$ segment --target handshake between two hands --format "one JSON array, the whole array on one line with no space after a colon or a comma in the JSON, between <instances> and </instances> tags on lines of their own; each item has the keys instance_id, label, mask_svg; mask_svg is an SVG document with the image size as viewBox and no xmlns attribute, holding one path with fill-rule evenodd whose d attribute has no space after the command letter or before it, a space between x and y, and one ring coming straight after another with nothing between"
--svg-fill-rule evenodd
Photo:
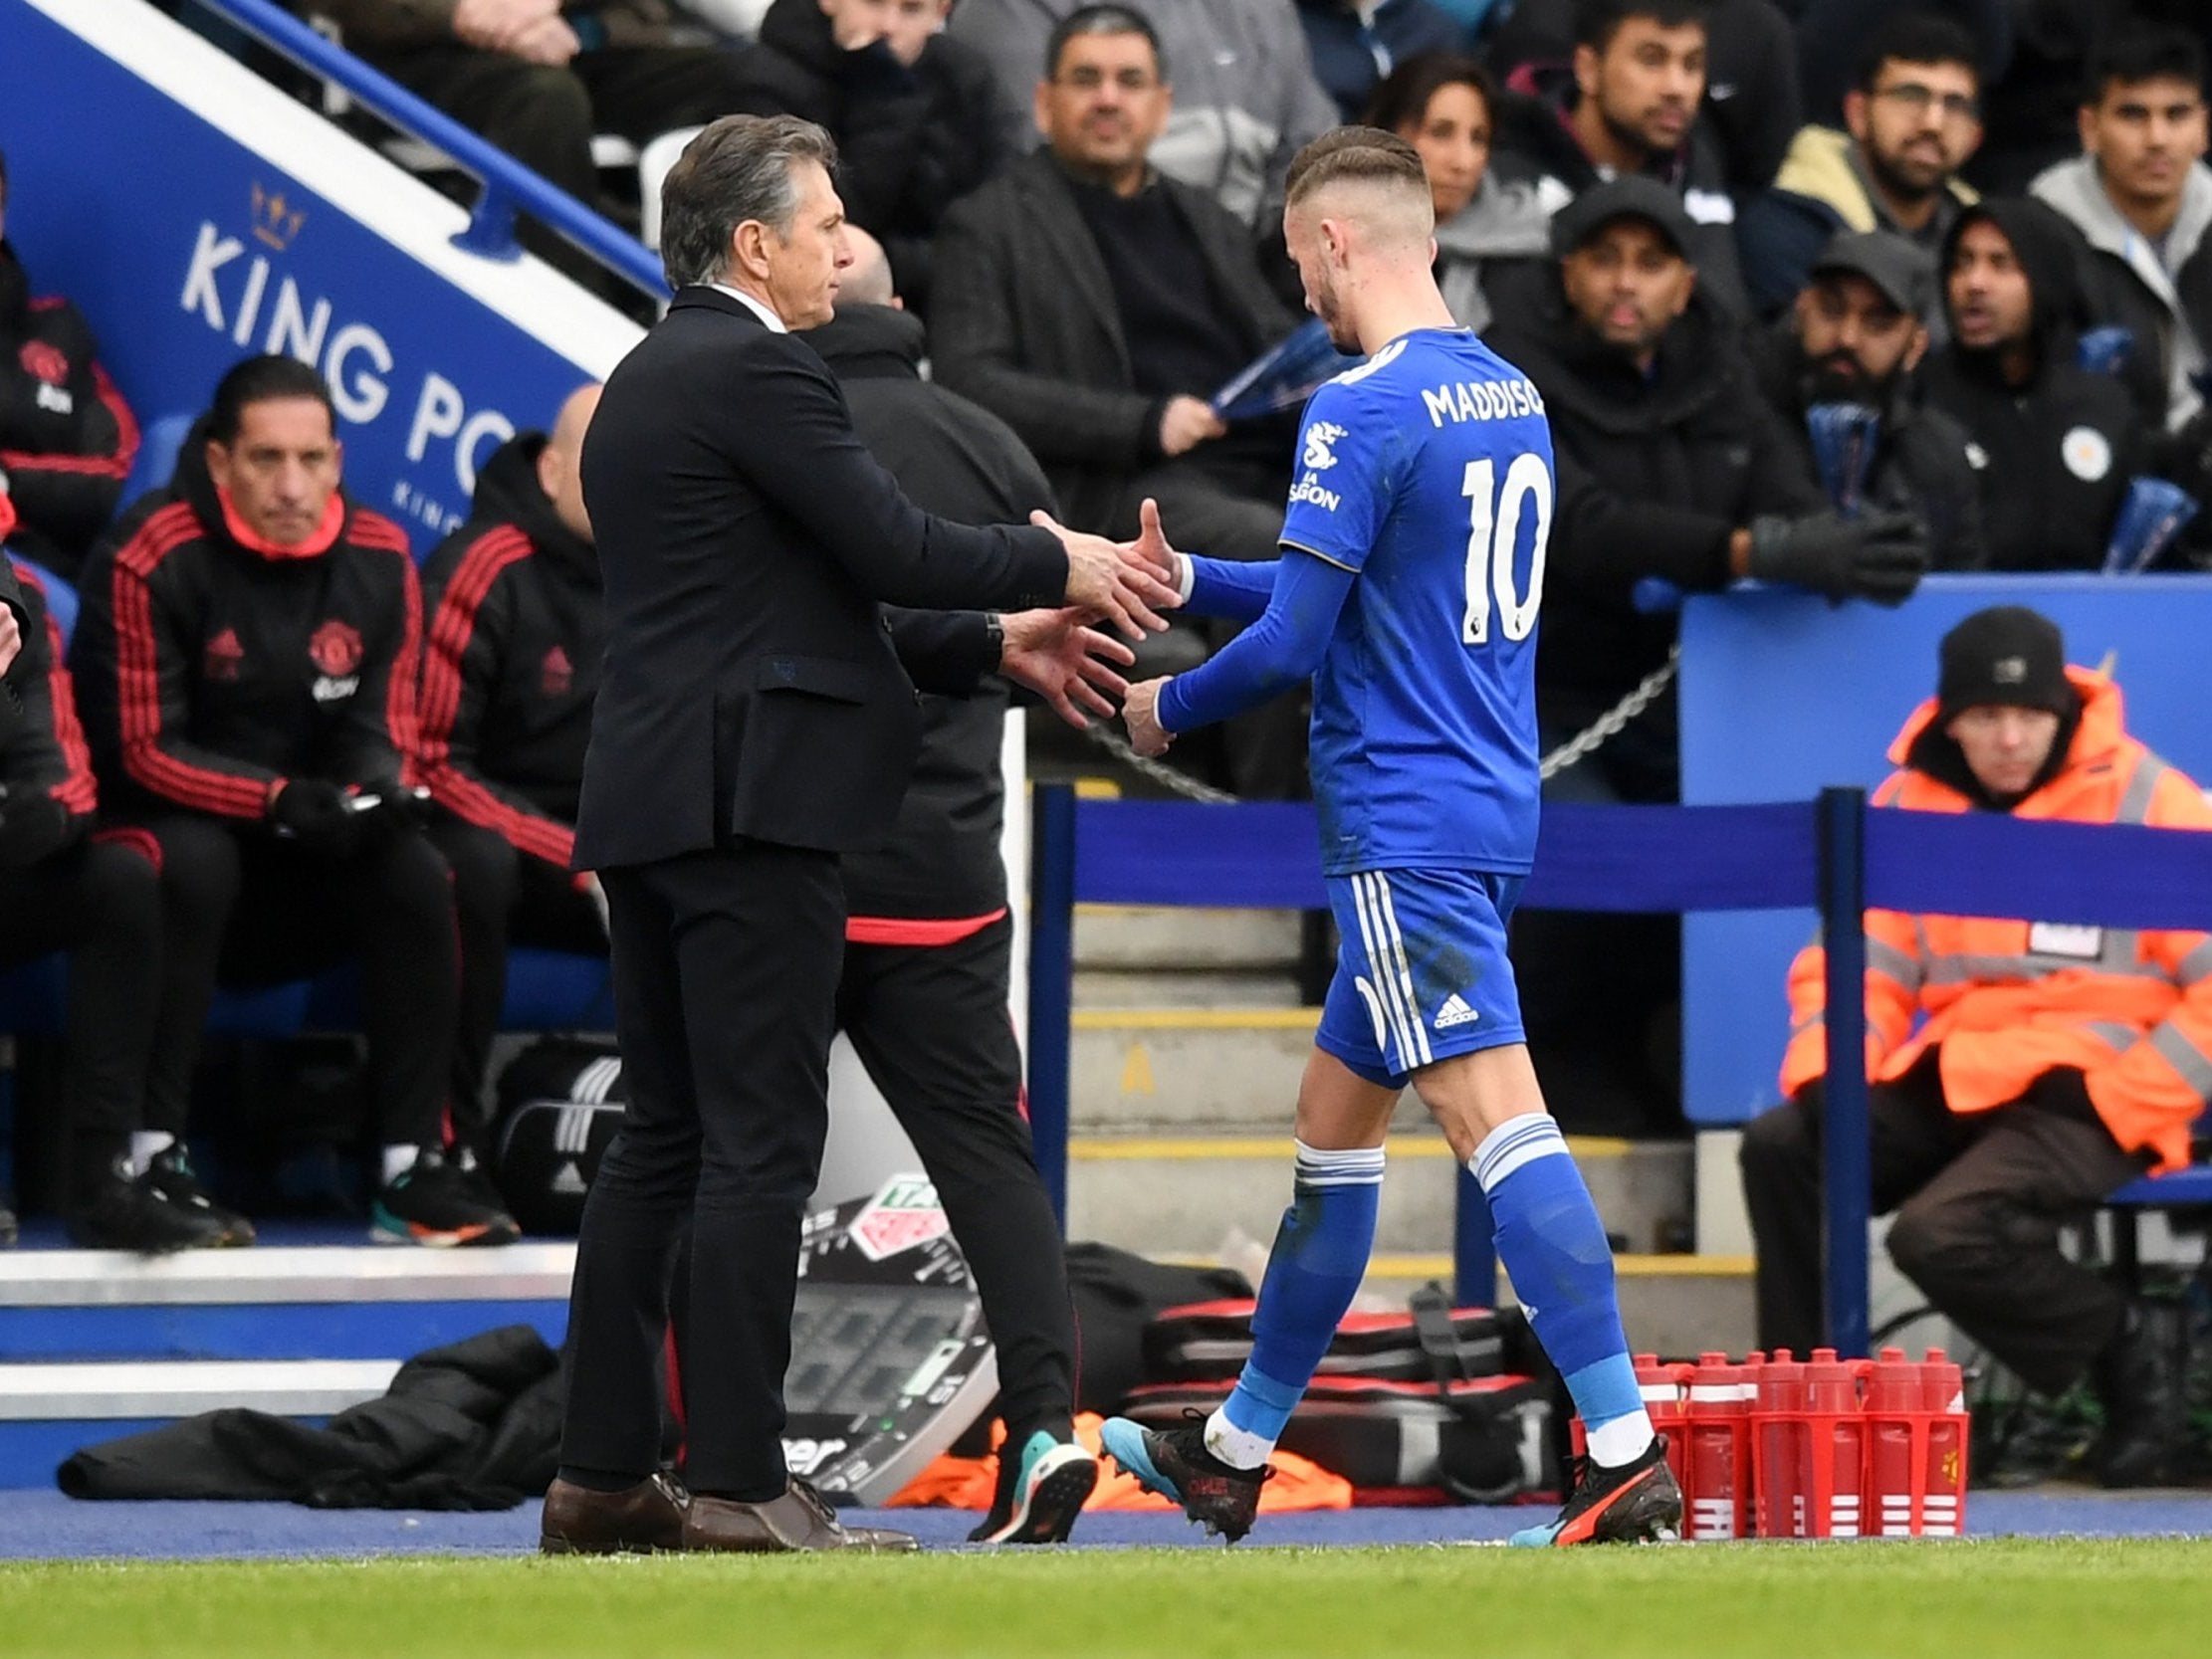
<instances>
[{"instance_id":1,"label":"handshake between two hands","mask_svg":"<svg viewBox=\"0 0 2212 1659\"><path fill-rule=\"evenodd\" d=\"M1068 529L1042 511L1031 515L1031 521L1054 532L1066 551L1069 567L1064 607L1005 615L1005 642L999 670L1008 678L1037 692L1062 719L1080 730L1088 726L1088 712L1112 719L1118 697L1137 752L1149 756L1164 752L1170 739L1156 720L1157 699L1164 679L1131 686L1115 669L1135 664L1135 652L1095 624L1107 624L1133 642L1169 626L1159 612L1180 606L1186 559L1164 537L1156 503L1148 498L1141 506L1139 536L1124 543Z\"/></svg>"}]
</instances>

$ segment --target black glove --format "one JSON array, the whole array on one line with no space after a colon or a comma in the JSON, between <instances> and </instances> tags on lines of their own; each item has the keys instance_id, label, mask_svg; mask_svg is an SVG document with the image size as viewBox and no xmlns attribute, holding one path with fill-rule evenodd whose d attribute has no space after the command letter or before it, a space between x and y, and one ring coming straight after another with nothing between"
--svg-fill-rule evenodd
<instances>
[{"instance_id":1,"label":"black glove","mask_svg":"<svg viewBox=\"0 0 2212 1659\"><path fill-rule=\"evenodd\" d=\"M2087 1124L2102 1127L2102 1121L2088 1092L2085 1073L2079 1068L2061 1067L2046 1071L2035 1079L2021 1098L2020 1104Z\"/></svg>"},{"instance_id":2,"label":"black glove","mask_svg":"<svg viewBox=\"0 0 2212 1659\"><path fill-rule=\"evenodd\" d=\"M339 857L351 851L358 837L356 816L338 787L322 779L288 779L269 807L268 819L280 835L295 840L308 850Z\"/></svg>"},{"instance_id":3,"label":"black glove","mask_svg":"<svg viewBox=\"0 0 2212 1659\"><path fill-rule=\"evenodd\" d=\"M427 824L430 812L428 790L408 788L397 781L388 779L362 783L353 802L353 814L363 842L376 843L422 828Z\"/></svg>"},{"instance_id":4,"label":"black glove","mask_svg":"<svg viewBox=\"0 0 2212 1659\"><path fill-rule=\"evenodd\" d=\"M71 839L79 823L62 803L43 791L12 797L0 788L0 869L18 870L28 868L62 849Z\"/></svg>"},{"instance_id":5,"label":"black glove","mask_svg":"<svg viewBox=\"0 0 2212 1659\"><path fill-rule=\"evenodd\" d=\"M1826 595L1835 601L1859 596L1886 606L1899 604L1912 593L1928 564L1927 532L1915 516L1901 513L1876 514L1849 520L1832 512L1797 518L1765 517L1753 522L1748 575L1764 581L1788 582Z\"/></svg>"}]
</instances>

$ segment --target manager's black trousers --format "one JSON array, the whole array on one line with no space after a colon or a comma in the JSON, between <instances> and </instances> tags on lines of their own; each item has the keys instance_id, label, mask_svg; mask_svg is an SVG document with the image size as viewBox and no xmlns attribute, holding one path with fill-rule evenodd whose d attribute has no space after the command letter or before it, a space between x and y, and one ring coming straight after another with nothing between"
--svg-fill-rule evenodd
<instances>
[{"instance_id":1,"label":"manager's black trousers","mask_svg":"<svg viewBox=\"0 0 2212 1659\"><path fill-rule=\"evenodd\" d=\"M254 826L236 826L212 816L180 813L150 820L144 827L159 845L162 871L164 991L148 1082L147 1125L173 1129L183 1124L199 1041L216 985L267 985L322 971L350 956L359 958L371 1106L378 1139L388 1144L436 1145L441 1141L457 1000L458 958L450 875L439 853L419 830L391 834L342 857L323 856Z\"/></svg>"},{"instance_id":2,"label":"manager's black trousers","mask_svg":"<svg viewBox=\"0 0 2212 1659\"><path fill-rule=\"evenodd\" d=\"M1067 1438L1073 1409L1075 1334L1060 1231L1034 1162L1028 1127L1020 1114L1020 1058L1007 1011L1011 920L1002 918L976 933L950 944L922 946L847 944L837 999L837 1020L919 1154L976 1280L997 1355L1001 1413L1008 1431L1008 1469L1018 1466L1018 1447L1039 1427Z\"/></svg>"},{"instance_id":3,"label":"manager's black trousers","mask_svg":"<svg viewBox=\"0 0 2212 1659\"><path fill-rule=\"evenodd\" d=\"M831 854L740 840L722 849L600 873L609 903L617 1031L628 1097L621 1131L603 1158L585 1204L572 1285L562 1466L641 1480L659 1464L661 1408L655 1369L668 1330L672 1265L687 1219L693 1231L687 1302L695 1311L686 1351L687 1481L695 1491L753 1502L778 1496L788 1483L781 1438L800 1224L817 1176L826 1128L827 1061L843 942L844 901L838 859Z\"/></svg>"},{"instance_id":4,"label":"manager's black trousers","mask_svg":"<svg viewBox=\"0 0 2212 1659\"><path fill-rule=\"evenodd\" d=\"M1876 1215L1897 1212L1887 1239L1891 1259L1937 1308L2038 1391L2056 1394L2074 1383L2119 1326L2126 1298L2114 1283L2066 1257L2059 1237L2063 1224L2085 1217L2103 1196L2144 1172L2143 1160L2122 1150L2103 1128L2021 1103L1967 1116L1948 1110L1932 1056L1896 1082L1871 1089L1872 1205ZM1822 1136L1819 1092L1813 1089L1750 1123L1739 1154L1755 1242L1758 1337L1766 1350L1784 1347L1801 1355L1822 1342Z\"/></svg>"}]
</instances>

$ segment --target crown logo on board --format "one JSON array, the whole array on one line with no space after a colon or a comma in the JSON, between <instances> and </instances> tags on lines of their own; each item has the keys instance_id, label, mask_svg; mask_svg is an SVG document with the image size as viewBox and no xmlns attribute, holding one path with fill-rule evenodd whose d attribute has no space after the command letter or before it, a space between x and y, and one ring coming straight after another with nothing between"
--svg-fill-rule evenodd
<instances>
[{"instance_id":1,"label":"crown logo on board","mask_svg":"<svg viewBox=\"0 0 2212 1659\"><path fill-rule=\"evenodd\" d=\"M302 228L305 218L305 209L296 207L282 190L271 191L255 180L251 186L251 203L254 222L253 233L256 239L279 253L286 250Z\"/></svg>"}]
</instances>

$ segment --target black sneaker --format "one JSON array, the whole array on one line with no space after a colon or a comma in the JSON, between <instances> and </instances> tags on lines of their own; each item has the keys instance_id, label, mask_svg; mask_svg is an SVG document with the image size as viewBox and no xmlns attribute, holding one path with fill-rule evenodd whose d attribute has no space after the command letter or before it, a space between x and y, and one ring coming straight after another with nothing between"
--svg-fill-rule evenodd
<instances>
[{"instance_id":1,"label":"black sneaker","mask_svg":"<svg viewBox=\"0 0 2212 1659\"><path fill-rule=\"evenodd\" d=\"M5 1205L0 1205L0 1248L15 1246L19 1238L19 1225L15 1213Z\"/></svg>"},{"instance_id":2,"label":"black sneaker","mask_svg":"<svg viewBox=\"0 0 2212 1659\"><path fill-rule=\"evenodd\" d=\"M181 1142L174 1142L153 1156L136 1185L172 1209L210 1219L217 1224L219 1236L206 1242L221 1246L251 1246L257 1233L249 1219L219 1204L205 1191L190 1165L187 1152Z\"/></svg>"},{"instance_id":3,"label":"black sneaker","mask_svg":"<svg viewBox=\"0 0 2212 1659\"><path fill-rule=\"evenodd\" d=\"M423 1150L412 1165L385 1186L373 1204L371 1234L373 1242L441 1247L503 1245L520 1238L519 1226L500 1204L483 1196L471 1174L436 1150Z\"/></svg>"},{"instance_id":4,"label":"black sneaker","mask_svg":"<svg viewBox=\"0 0 2212 1659\"><path fill-rule=\"evenodd\" d=\"M1002 1478L991 1512L969 1536L970 1543L1006 1544L1054 1544L1066 1541L1099 1477L1097 1459L1078 1442L1057 1440L1050 1431L1039 1429L1027 1437L1017 1464L1012 1460L1010 1442L1000 1450L1002 1470L1012 1470L1010 1477Z\"/></svg>"},{"instance_id":5,"label":"black sneaker","mask_svg":"<svg viewBox=\"0 0 2212 1659\"><path fill-rule=\"evenodd\" d=\"M1628 1465L1608 1468L1587 1457L1577 1460L1575 1485L1557 1521L1514 1533L1508 1542L1517 1547L1561 1547L1613 1543L1671 1543L1682 1537L1683 1498L1665 1461L1666 1439L1656 1435L1650 1447Z\"/></svg>"},{"instance_id":6,"label":"black sneaker","mask_svg":"<svg viewBox=\"0 0 2212 1659\"><path fill-rule=\"evenodd\" d=\"M101 1183L87 1201L73 1209L66 1221L67 1236L77 1248L127 1251L150 1256L187 1249L220 1247L232 1242L224 1222L212 1207L184 1207L169 1202L143 1179L127 1180L119 1174Z\"/></svg>"},{"instance_id":7,"label":"black sneaker","mask_svg":"<svg viewBox=\"0 0 2212 1659\"><path fill-rule=\"evenodd\" d=\"M1255 1519L1260 1489L1273 1472L1270 1465L1251 1470L1237 1469L1217 1458L1204 1444L1206 1413L1189 1408L1185 1427L1162 1431L1150 1430L1127 1418L1110 1418L1100 1431L1104 1450L1124 1472L1135 1478L1144 1489L1180 1504L1187 1515L1233 1544L1248 1533Z\"/></svg>"}]
</instances>

